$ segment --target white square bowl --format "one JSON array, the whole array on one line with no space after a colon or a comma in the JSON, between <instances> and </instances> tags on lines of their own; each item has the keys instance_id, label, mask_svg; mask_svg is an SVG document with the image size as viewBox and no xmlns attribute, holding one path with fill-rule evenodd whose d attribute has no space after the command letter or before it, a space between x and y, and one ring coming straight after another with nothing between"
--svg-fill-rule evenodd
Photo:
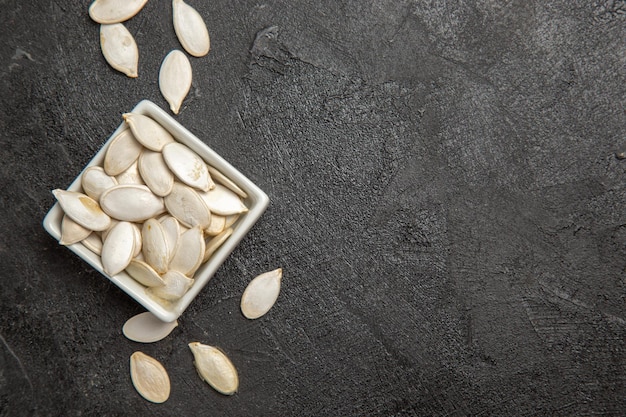
<instances>
[{"instance_id":1,"label":"white square bowl","mask_svg":"<svg viewBox=\"0 0 626 417\"><path fill-rule=\"evenodd\" d=\"M187 146L203 158L205 162L217 169L247 193L248 198L244 201L250 211L243 214L233 226L233 233L211 257L208 261L201 266L194 275L195 282L186 294L175 302L159 302L147 295L144 287L125 272L110 276L104 272L100 257L88 249L81 243L71 244L68 248L119 287L162 321L169 322L176 320L185 310L210 280L220 266L261 216L269 203L269 197L258 187L204 143L181 125L162 109L148 100L143 100L136 105L132 112L148 116L155 120L171 133L177 141ZM121 124L68 188L68 190L82 192L81 180L84 170L95 165L102 166L107 148L114 137L126 127L123 121ZM43 221L44 228L59 242L61 236L61 224L63 212L60 206L57 202L50 210Z\"/></svg>"}]
</instances>

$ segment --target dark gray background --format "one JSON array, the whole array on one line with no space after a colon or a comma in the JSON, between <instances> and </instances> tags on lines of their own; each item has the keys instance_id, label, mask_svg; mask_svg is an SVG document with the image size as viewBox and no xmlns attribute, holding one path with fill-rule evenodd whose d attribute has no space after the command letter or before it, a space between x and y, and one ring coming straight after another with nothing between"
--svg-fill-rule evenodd
<instances>
[{"instance_id":1,"label":"dark gray background","mask_svg":"<svg viewBox=\"0 0 626 417\"><path fill-rule=\"evenodd\" d=\"M47 234L40 223L54 201L50 189L67 187L136 103L147 98L167 109L157 87L158 68L166 53L179 46L172 27L170 2L153 0L127 25L140 47L139 79L129 79L108 67L100 51L98 26L87 17L88 1L0 0L0 383L0 415L314 416L511 415L625 415L626 400L626 162L615 155L626 148L626 2L602 0L358 1L214 1L188 0L205 18L213 45L208 57L191 59L195 80L178 120L265 190L271 199L269 209L183 316L171 337L150 346L127 341L120 332L124 321L143 309ZM219 346L227 352L240 372L240 392L231 398L219 395L197 377L187 343L195 340ZM171 398L163 405L149 404L134 391L129 378L128 356L139 349L161 360L173 381ZM263 319L248 322L238 311L239 297L251 277L282 265L285 271L279 303Z\"/></svg>"}]
</instances>

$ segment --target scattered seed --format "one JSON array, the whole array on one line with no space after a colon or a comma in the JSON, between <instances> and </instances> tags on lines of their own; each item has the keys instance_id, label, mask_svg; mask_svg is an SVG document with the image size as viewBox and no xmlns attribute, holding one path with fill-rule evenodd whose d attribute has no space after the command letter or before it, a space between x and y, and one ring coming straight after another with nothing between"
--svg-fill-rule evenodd
<instances>
[{"instance_id":1,"label":"scattered seed","mask_svg":"<svg viewBox=\"0 0 626 417\"><path fill-rule=\"evenodd\" d=\"M156 403L163 403L169 398L170 392L170 380L167 372L161 363L155 359L141 352L137 351L130 356L130 370L132 383L139 394L147 400Z\"/></svg>"},{"instance_id":2,"label":"scattered seed","mask_svg":"<svg viewBox=\"0 0 626 417\"><path fill-rule=\"evenodd\" d=\"M194 356L194 364L200 377L217 391L225 395L232 395L237 392L239 384L238 374L236 369L226 354L216 347L202 344L198 342L191 342L189 346Z\"/></svg>"},{"instance_id":3,"label":"scattered seed","mask_svg":"<svg viewBox=\"0 0 626 417\"><path fill-rule=\"evenodd\" d=\"M269 311L276 301L280 291L282 275L282 267L278 269L268 272L262 274L253 279L248 285L243 294L241 300L241 310L244 316L249 319L255 319L261 317Z\"/></svg>"},{"instance_id":4,"label":"scattered seed","mask_svg":"<svg viewBox=\"0 0 626 417\"><path fill-rule=\"evenodd\" d=\"M171 109L174 114L178 114L183 101L190 89L192 82L192 68L188 59L184 53L178 50L173 50L164 59L160 69L159 78L159 85L161 93L169 104Z\"/></svg>"},{"instance_id":5,"label":"scattered seed","mask_svg":"<svg viewBox=\"0 0 626 417\"><path fill-rule=\"evenodd\" d=\"M102 52L106 60L114 69L123 73L131 78L135 78L139 75L137 71L138 65L139 53L136 42L131 34L122 23L115 23L113 24L102 24L100 30L100 40Z\"/></svg>"},{"instance_id":6,"label":"scattered seed","mask_svg":"<svg viewBox=\"0 0 626 417\"><path fill-rule=\"evenodd\" d=\"M172 4L173 8L173 23L176 35L184 49L191 55L198 57L208 54L210 47L210 37L205 23L200 14L192 7L187 4L182 0L173 0Z\"/></svg>"},{"instance_id":7,"label":"scattered seed","mask_svg":"<svg viewBox=\"0 0 626 417\"><path fill-rule=\"evenodd\" d=\"M168 336L178 325L178 321L168 322L163 322L150 312L143 312L127 320L122 329L123 334L129 339L136 342L145 343L153 343L161 340Z\"/></svg>"},{"instance_id":8,"label":"scattered seed","mask_svg":"<svg viewBox=\"0 0 626 417\"><path fill-rule=\"evenodd\" d=\"M147 2L147 0L94 0L89 9L89 14L93 21L103 24L108 24L122 22L131 18L139 12Z\"/></svg>"}]
</instances>

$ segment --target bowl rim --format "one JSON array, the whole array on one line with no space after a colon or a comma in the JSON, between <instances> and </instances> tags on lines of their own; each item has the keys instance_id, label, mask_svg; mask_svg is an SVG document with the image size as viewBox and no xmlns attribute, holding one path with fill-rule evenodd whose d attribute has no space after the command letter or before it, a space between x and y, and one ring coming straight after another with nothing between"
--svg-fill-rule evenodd
<instances>
[{"instance_id":1,"label":"bowl rim","mask_svg":"<svg viewBox=\"0 0 626 417\"><path fill-rule=\"evenodd\" d=\"M66 246L73 252L99 272L161 320L168 323L179 318L195 298L208 283L217 270L258 220L269 204L269 197L256 185L205 143L184 127L169 114L149 100L141 100L130 112L150 116L172 134L177 141L186 145L200 156L205 162L218 170L249 195L245 200L248 210L235 224L232 234L211 257L208 261L201 266L194 276L194 283L187 293L175 302L160 302L145 293L145 287L138 283L124 271L111 277L104 272L100 258L80 242ZM87 168L97 165L102 166L107 148L112 140L127 127L123 120L120 125L111 135L68 187L68 191L82 191L81 178ZM43 228L59 242L61 236L61 221L64 213L57 201L44 217Z\"/></svg>"}]
</instances>

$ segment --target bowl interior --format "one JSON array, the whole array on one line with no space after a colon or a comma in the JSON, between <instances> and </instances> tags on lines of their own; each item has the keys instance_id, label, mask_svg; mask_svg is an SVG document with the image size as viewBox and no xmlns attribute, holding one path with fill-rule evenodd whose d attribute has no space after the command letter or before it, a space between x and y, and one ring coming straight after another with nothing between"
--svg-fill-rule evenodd
<instances>
[{"instance_id":1,"label":"bowl interior","mask_svg":"<svg viewBox=\"0 0 626 417\"><path fill-rule=\"evenodd\" d=\"M176 320L184 311L209 281L216 271L256 222L265 210L269 202L268 196L258 187L203 142L181 125L162 109L150 101L144 100L137 104L132 111L153 118L171 133L177 141L187 146L203 158L205 162L217 169L247 193L248 197L244 201L250 211L243 214L233 226L233 233L211 257L211 258L198 269L194 277L194 284L185 295L175 302L168 302L152 298L145 292L145 288L125 272L110 277L104 272L100 258L81 243L69 245L68 248L105 276L161 320L168 322ZM95 165L102 166L106 150L114 137L126 127L123 121L116 130L67 189L71 191L82 191L81 178L85 169ZM47 214L43 222L44 227L55 239L60 240L63 211L57 202Z\"/></svg>"}]
</instances>

